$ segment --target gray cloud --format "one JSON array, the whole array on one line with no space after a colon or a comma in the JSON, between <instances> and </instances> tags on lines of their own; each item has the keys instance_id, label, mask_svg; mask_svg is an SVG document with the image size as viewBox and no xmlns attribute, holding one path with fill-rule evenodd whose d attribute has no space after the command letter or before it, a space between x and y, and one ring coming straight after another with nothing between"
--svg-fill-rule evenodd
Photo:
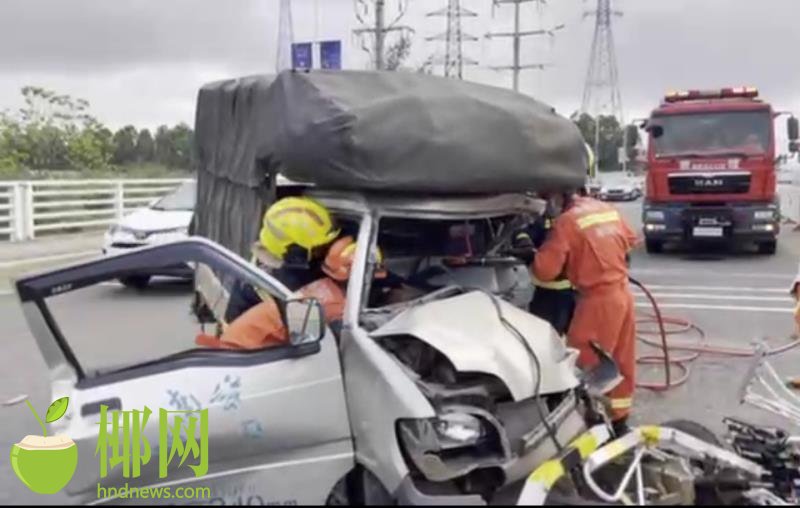
<instances>
[{"instance_id":1,"label":"gray cloud","mask_svg":"<svg viewBox=\"0 0 800 508\"><path fill-rule=\"evenodd\" d=\"M90 99L97 116L114 126L129 123L152 125L162 122L192 121L196 89L207 80L274 70L278 0L0 0L0 108L18 105L18 89L25 84L36 84ZM800 41L800 31L794 27L800 17L800 0L616 0L625 15L614 23L624 105L629 118L646 114L668 89L748 84L760 87L764 96L779 108L800 110L800 72L792 62ZM527 40L523 47L525 61L553 61L557 66L545 73L525 72L521 90L553 104L566 115L580 106L594 21L581 19L583 11L593 5L593 1L563 0L550 3L547 23L567 23L551 48L545 40ZM317 0L318 22L314 23L314 0L294 0L295 39L332 38L343 39L345 65L363 69L368 61L351 32L355 25L352 0ZM510 75L485 68L510 62L510 42L481 40L466 47L469 54L481 61L482 67L468 69L466 78L500 86L510 86ZM418 28L409 65L420 65L437 46L423 39L444 29L444 19L428 18L424 14L446 4L445 0L412 0L412 9L405 21ZM481 37L490 30L506 30L510 24L511 8L491 10L491 0L461 0L482 15L478 20L467 20L465 29ZM526 27L538 26L532 7L524 9Z\"/></svg>"},{"instance_id":2,"label":"gray cloud","mask_svg":"<svg viewBox=\"0 0 800 508\"><path fill-rule=\"evenodd\" d=\"M275 51L275 38L269 35L274 32L275 14L269 7L274 1L240 0L215 1L193 0L3 0L0 5L0 70L7 72L43 71L58 72L111 71L160 63L197 64L263 61L265 53Z\"/></svg>"}]
</instances>

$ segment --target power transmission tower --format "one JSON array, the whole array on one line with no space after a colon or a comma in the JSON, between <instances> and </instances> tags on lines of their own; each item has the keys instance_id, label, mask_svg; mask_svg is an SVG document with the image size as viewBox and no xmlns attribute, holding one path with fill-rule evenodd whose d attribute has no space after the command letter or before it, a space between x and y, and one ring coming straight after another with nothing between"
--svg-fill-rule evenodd
<instances>
[{"instance_id":1,"label":"power transmission tower","mask_svg":"<svg viewBox=\"0 0 800 508\"><path fill-rule=\"evenodd\" d=\"M443 57L439 55L433 55L427 60L428 65L442 64L444 77L456 77L463 80L463 66L468 65L478 65L477 61L465 56L463 52L463 43L479 41L478 37L463 32L462 19L466 17L478 17L477 13L462 7L460 0L447 0L448 4L445 8L429 13L427 17L447 17L447 28L445 32L435 36L426 38L430 41L445 41L445 49Z\"/></svg>"},{"instance_id":2,"label":"power transmission tower","mask_svg":"<svg viewBox=\"0 0 800 508\"><path fill-rule=\"evenodd\" d=\"M511 70L513 73L513 90L519 91L519 78L521 70L531 69L544 70L552 64L540 63L521 64L521 43L524 37L545 35L554 37L556 31L564 28L563 24L547 29L543 28L535 30L529 30L525 31L521 30L521 10L522 4L533 2L537 3L539 7L546 5L547 0L493 0L493 8L503 4L513 4L514 8L514 28L513 32L505 32L491 33L487 34L487 38L502 37L510 37L513 41L513 64L509 66L491 67L496 70Z\"/></svg>"},{"instance_id":3,"label":"power transmission tower","mask_svg":"<svg viewBox=\"0 0 800 508\"><path fill-rule=\"evenodd\" d=\"M281 0L279 15L279 23L276 65L276 72L280 72L284 70L292 68L292 61L291 48L293 41L293 25L291 7L291 0Z\"/></svg>"},{"instance_id":4,"label":"power transmission tower","mask_svg":"<svg viewBox=\"0 0 800 508\"><path fill-rule=\"evenodd\" d=\"M581 108L583 113L600 115L603 111L619 119L621 125L623 122L623 108L619 84L618 70L615 49L612 27L612 16L622 16L622 11L612 9L611 0L597 0L597 6L595 11L585 12L584 17L595 15L596 21L594 35Z\"/></svg>"},{"instance_id":5,"label":"power transmission tower","mask_svg":"<svg viewBox=\"0 0 800 508\"><path fill-rule=\"evenodd\" d=\"M370 55L375 70L387 70L387 51L386 44L387 34L394 32L399 34L400 39L394 46L389 48L390 51L398 52L407 54L410 45L409 38L414 32L413 28L398 24L408 11L409 0L397 0L397 16L390 22L386 23L386 8L387 0L354 0L356 17L361 26L352 32L361 39L362 48ZM372 14L372 21L367 20ZM400 55L400 60L406 56Z\"/></svg>"}]
</instances>

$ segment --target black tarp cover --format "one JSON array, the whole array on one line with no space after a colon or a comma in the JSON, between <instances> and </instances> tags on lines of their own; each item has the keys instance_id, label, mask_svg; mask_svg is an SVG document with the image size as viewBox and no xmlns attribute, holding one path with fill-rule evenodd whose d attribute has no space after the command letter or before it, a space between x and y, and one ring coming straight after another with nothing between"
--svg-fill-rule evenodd
<instances>
[{"instance_id":1,"label":"black tarp cover","mask_svg":"<svg viewBox=\"0 0 800 508\"><path fill-rule=\"evenodd\" d=\"M195 135L198 176L198 201L193 230L246 256L257 235L265 203L271 198L268 173L280 172L288 178L330 188L387 192L464 194L562 190L583 185L586 165L582 136L572 122L532 98L500 88L415 73L359 71L285 72L277 76L254 76L208 84L198 92Z\"/></svg>"},{"instance_id":2,"label":"black tarp cover","mask_svg":"<svg viewBox=\"0 0 800 508\"><path fill-rule=\"evenodd\" d=\"M211 239L246 257L250 255L250 246L257 236L265 203L270 197L266 167L260 162L269 151L258 147L268 125L268 117L266 112L267 96L274 77L268 76L254 76L211 83L201 88L198 95L195 128L195 151L198 185L198 193L192 233Z\"/></svg>"},{"instance_id":3,"label":"black tarp cover","mask_svg":"<svg viewBox=\"0 0 800 508\"><path fill-rule=\"evenodd\" d=\"M316 71L308 73L285 72L278 76L267 95L267 109L273 128L267 129L261 146L275 151L272 163L279 165L288 178L335 188L400 192L453 193L496 193L526 190L557 190L582 186L586 173L585 153L582 136L573 122L556 114L552 108L524 95L501 88L422 74L397 72Z\"/></svg>"}]
</instances>

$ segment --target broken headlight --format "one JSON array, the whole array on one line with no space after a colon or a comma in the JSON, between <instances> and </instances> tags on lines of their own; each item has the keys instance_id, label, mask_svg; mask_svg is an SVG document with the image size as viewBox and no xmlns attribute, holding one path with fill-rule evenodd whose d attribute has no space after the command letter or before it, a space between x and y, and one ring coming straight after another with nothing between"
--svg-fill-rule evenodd
<instances>
[{"instance_id":1,"label":"broken headlight","mask_svg":"<svg viewBox=\"0 0 800 508\"><path fill-rule=\"evenodd\" d=\"M450 413L433 420L432 424L440 444L443 449L448 449L477 444L481 438L486 435L486 431L478 418L471 415L456 413Z\"/></svg>"},{"instance_id":2,"label":"broken headlight","mask_svg":"<svg viewBox=\"0 0 800 508\"><path fill-rule=\"evenodd\" d=\"M470 414L459 412L450 412L428 419L402 420L398 422L398 431L399 439L406 456L427 479L433 481L444 481L465 475L478 468L498 465L504 457L502 448L499 443L497 429L486 420Z\"/></svg>"}]
</instances>

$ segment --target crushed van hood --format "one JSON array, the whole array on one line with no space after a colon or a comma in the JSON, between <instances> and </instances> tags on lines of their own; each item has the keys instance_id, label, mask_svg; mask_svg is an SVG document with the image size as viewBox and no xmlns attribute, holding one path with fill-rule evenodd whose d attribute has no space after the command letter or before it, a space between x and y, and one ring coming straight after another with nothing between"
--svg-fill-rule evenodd
<instances>
[{"instance_id":1,"label":"crushed van hood","mask_svg":"<svg viewBox=\"0 0 800 508\"><path fill-rule=\"evenodd\" d=\"M408 335L425 342L446 356L458 371L492 374L505 383L514 399L518 401L534 396L537 377L535 364L524 346L515 335L502 324L498 317L496 308L489 295L475 291L409 308L370 334L375 338ZM504 301L497 299L503 316L520 332L536 355L542 367L540 395L562 392L576 387L579 383L575 368L577 351L568 347L547 322Z\"/></svg>"}]
</instances>

